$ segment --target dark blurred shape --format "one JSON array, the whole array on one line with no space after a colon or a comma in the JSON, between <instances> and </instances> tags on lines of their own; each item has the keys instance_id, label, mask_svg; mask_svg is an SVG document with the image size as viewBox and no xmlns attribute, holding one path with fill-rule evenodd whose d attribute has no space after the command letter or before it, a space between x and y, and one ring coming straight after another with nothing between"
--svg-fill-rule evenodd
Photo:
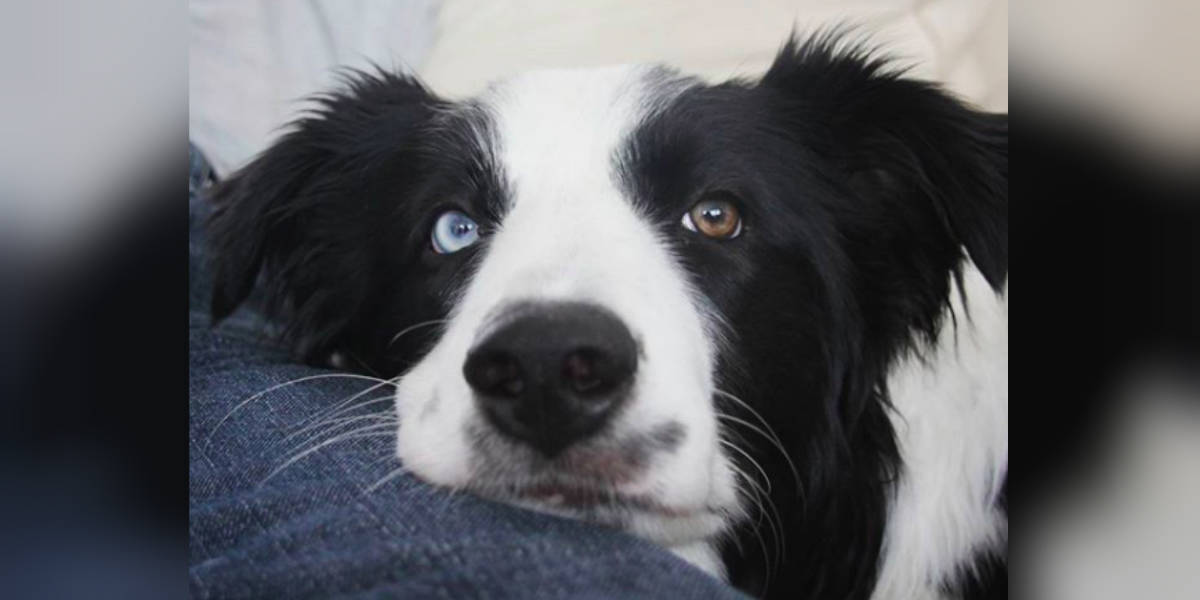
<instances>
[{"instance_id":1,"label":"dark blurred shape","mask_svg":"<svg viewBox=\"0 0 1200 600\"><path fill-rule=\"evenodd\" d=\"M7 2L0 9L0 239L0 545L0 596L8 598L167 598L184 596L185 445L180 438L186 421L184 334L182 324L185 231L183 185L186 170L186 1L127 0L99 3L76 0L64 2Z\"/></svg>"},{"instance_id":2,"label":"dark blurred shape","mask_svg":"<svg viewBox=\"0 0 1200 600\"><path fill-rule=\"evenodd\" d=\"M1200 197L1197 185L1200 162L1181 154L1166 162L1130 139L1090 102L1050 98L1026 86L1014 95L1013 112L1021 115L1017 176L1012 192L1013 257L1019 292L1013 315L1012 373L1015 501L1013 548L1017 598L1121 598L1139 590L1155 598L1185 597L1195 582L1193 568L1181 569L1180 558L1195 562L1200 555L1187 541L1200 533L1200 517L1191 509L1200 504L1200 430L1200 353Z\"/></svg>"},{"instance_id":3,"label":"dark blurred shape","mask_svg":"<svg viewBox=\"0 0 1200 600\"><path fill-rule=\"evenodd\" d=\"M186 456L181 435L186 416L185 371L182 319L186 222L182 216L186 154L182 142L175 162L168 156L144 165L150 179L128 182L120 221L75 242L72 250L47 261L9 260L2 274L3 304L0 314L0 358L5 366L0 391L0 470L6 483L0 509L0 588L7 597L161 598L182 596L187 593L180 569L186 558L181 525L186 518Z\"/></svg>"},{"instance_id":4,"label":"dark blurred shape","mask_svg":"<svg viewBox=\"0 0 1200 600\"><path fill-rule=\"evenodd\" d=\"M1101 122L1083 117L1072 107L1030 100L1017 100L1023 115L1022 166L1013 195L1013 260L1018 278L1029 290L1028 305L1014 319L1017 329L1029 328L1030 346L1017 349L1049 360L1020 362L1022 378L1035 374L1038 410L1047 410L1055 421L1040 418L1035 422L1017 424L1048 433L1067 430L1067 435L1046 435L1043 442L1060 446L1031 468L1057 469L1080 453L1089 457L1093 449L1070 434L1078 427L1062 427L1082 416L1103 415L1109 400L1102 398L1129 365L1149 356L1187 358L1200 342L1200 269L1200 203L1194 178L1187 173L1150 162L1128 152L1128 145Z\"/></svg>"}]
</instances>

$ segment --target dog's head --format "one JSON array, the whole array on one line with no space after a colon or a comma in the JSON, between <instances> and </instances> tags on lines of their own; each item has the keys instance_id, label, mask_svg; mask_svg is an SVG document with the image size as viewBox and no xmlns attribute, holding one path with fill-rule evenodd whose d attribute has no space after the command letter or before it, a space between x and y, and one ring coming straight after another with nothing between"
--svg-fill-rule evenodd
<instances>
[{"instance_id":1,"label":"dog's head","mask_svg":"<svg viewBox=\"0 0 1200 600\"><path fill-rule=\"evenodd\" d=\"M227 315L261 279L263 299L304 357L321 361L334 352L398 380L398 457L426 481L541 510L613 524L681 550L701 564L714 559L693 545L714 539L770 496L777 504L797 501L806 487L807 512L834 505L860 488L882 489L895 455L880 385L888 363L918 335L933 335L964 252L996 287L1007 274L1007 117L977 113L930 85L903 78L860 49L836 49L837 37L819 37L803 46L789 42L762 80L708 85L661 68L631 67L533 73L510 80L465 103L440 100L411 79L382 73L355 76L346 90L321 98L321 107L220 188L210 238L216 255L214 313ZM882 501L838 506L835 521L868 521L883 509ZM780 526L800 526L795 509ZM814 524L813 539L831 533Z\"/></svg>"}]
</instances>

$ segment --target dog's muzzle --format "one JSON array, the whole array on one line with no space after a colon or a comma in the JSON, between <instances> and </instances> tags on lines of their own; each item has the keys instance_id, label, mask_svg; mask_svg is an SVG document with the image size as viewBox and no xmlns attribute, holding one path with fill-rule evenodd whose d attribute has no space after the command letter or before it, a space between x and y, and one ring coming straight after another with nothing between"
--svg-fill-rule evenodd
<instances>
[{"instance_id":1,"label":"dog's muzzle","mask_svg":"<svg viewBox=\"0 0 1200 600\"><path fill-rule=\"evenodd\" d=\"M473 390L481 412L494 427L506 436L528 445L550 458L601 430L628 398L638 363L638 346L626 325L613 313L597 305L585 303L541 303L514 305L496 317L468 353L463 368L465 379Z\"/></svg>"}]
</instances>

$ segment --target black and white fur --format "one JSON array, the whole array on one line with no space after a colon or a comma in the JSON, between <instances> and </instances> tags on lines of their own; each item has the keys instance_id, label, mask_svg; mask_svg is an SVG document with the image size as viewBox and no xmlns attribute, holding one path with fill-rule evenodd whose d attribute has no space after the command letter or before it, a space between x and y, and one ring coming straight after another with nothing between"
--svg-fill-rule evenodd
<instances>
[{"instance_id":1,"label":"black and white fur","mask_svg":"<svg viewBox=\"0 0 1200 600\"><path fill-rule=\"evenodd\" d=\"M410 77L383 73L354 75L260 157L219 187L209 240L215 253L215 315L226 316L259 285L262 301L302 357L317 363L336 353L373 372L397 377L398 459L423 480L543 511L605 523L660 543L696 565L751 592L782 598L938 598L1006 590L1007 370L1007 115L979 113L931 84L906 78L881 58L834 33L785 46L762 79L709 85L658 66L533 72L495 85L479 97L462 103L439 99ZM497 433L481 417L461 371L466 351L511 305L549 300L582 301L602 306L621 318L639 343L641 362L626 406L603 431L550 461ZM679 224L691 205L713 190L737 197L745 230L733 240L709 239ZM462 210L480 223L481 241L461 252L440 255L429 247L432 221L446 209ZM590 500L520 494L532 486L592 491Z\"/></svg>"}]
</instances>

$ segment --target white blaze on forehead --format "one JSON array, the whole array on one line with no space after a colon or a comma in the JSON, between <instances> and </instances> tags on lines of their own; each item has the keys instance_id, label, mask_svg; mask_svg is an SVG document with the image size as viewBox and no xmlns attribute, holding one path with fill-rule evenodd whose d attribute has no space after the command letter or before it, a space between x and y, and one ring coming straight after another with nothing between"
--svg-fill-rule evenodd
<instances>
[{"instance_id":1,"label":"white blaze on forehead","mask_svg":"<svg viewBox=\"0 0 1200 600\"><path fill-rule=\"evenodd\" d=\"M656 70L648 67L614 67L583 71L557 70L528 73L491 89L482 101L493 119L496 160L509 189L509 209L492 241L483 277L504 275L505 281L477 282L496 295L618 302L621 289L634 290L650 284L637 278L658 277L662 287L678 280L677 289L686 285L664 244L659 243L652 225L635 210L634 201L620 185L617 158L629 136L659 100L660 87L654 85ZM608 306L619 313L627 307Z\"/></svg>"},{"instance_id":2,"label":"white blaze on forehead","mask_svg":"<svg viewBox=\"0 0 1200 600\"><path fill-rule=\"evenodd\" d=\"M654 68L624 66L581 71L552 70L529 73L492 87L482 101L490 106L498 139L502 145L503 167L510 183L521 186L511 198L519 202L544 201L571 203L571 198L554 197L556 193L568 190L615 191L613 160L619 146L645 114L657 91L650 84Z\"/></svg>"}]
</instances>

